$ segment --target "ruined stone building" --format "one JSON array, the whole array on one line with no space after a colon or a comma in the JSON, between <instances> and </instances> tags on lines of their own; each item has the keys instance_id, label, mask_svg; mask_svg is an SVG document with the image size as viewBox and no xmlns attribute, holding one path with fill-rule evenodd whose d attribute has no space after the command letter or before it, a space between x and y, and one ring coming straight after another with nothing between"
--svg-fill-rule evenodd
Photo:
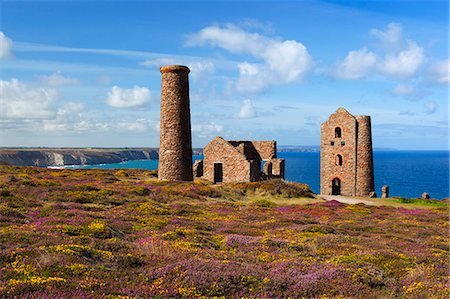
<instances>
[{"instance_id":1,"label":"ruined stone building","mask_svg":"<svg viewBox=\"0 0 450 299\"><path fill-rule=\"evenodd\" d=\"M159 153L158 180L187 181L193 181L192 164L192 149L191 132L188 73L191 71L185 66L171 65L161 67L160 71L162 75L161 99L160 120L160 146Z\"/></svg>"},{"instance_id":2,"label":"ruined stone building","mask_svg":"<svg viewBox=\"0 0 450 299\"><path fill-rule=\"evenodd\" d=\"M194 170L195 176L201 176L205 179L215 183L226 182L256 181L273 178L280 178L284 179L284 159L278 159L276 156L276 141L227 141L220 137L216 137L210 143L206 145L203 152L204 156L204 160L196 163Z\"/></svg>"},{"instance_id":3,"label":"ruined stone building","mask_svg":"<svg viewBox=\"0 0 450 299\"><path fill-rule=\"evenodd\" d=\"M343 108L339 108L335 113L330 116L328 120L321 125L321 147L320 170L320 194L325 195L368 196L374 191L373 159L372 148L371 125L370 116L354 116Z\"/></svg>"}]
</instances>

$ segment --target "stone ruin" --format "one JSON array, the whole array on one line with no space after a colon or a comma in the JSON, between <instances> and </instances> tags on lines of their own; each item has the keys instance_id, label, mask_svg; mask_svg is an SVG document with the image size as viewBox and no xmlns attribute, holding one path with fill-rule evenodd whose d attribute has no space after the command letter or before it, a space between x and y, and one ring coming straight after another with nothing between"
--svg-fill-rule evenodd
<instances>
[{"instance_id":1,"label":"stone ruin","mask_svg":"<svg viewBox=\"0 0 450 299\"><path fill-rule=\"evenodd\" d=\"M225 140L221 137L216 137L210 143L206 145L203 152L204 156L204 160L198 160L194 165L194 175L215 183L226 182L240 182L245 181L250 182L277 178L284 179L285 167L285 160L276 158L276 141L229 141Z\"/></svg>"},{"instance_id":2,"label":"stone ruin","mask_svg":"<svg viewBox=\"0 0 450 299\"><path fill-rule=\"evenodd\" d=\"M160 141L158 175L158 180L183 181L193 181L194 175L215 182L222 182L255 181L273 178L284 178L284 159L276 159L276 141L226 141L218 136L204 148L204 160L198 161L192 166L192 150L188 75L190 71L186 66L174 65L160 67L162 77L160 121ZM265 164L261 173L261 162Z\"/></svg>"},{"instance_id":3,"label":"stone ruin","mask_svg":"<svg viewBox=\"0 0 450 299\"><path fill-rule=\"evenodd\" d=\"M174 65L160 67L162 76L160 126L160 141L158 175L158 180L185 181L193 181L194 177L200 177L215 183L225 182L256 181L276 178L285 179L285 160L276 158L276 141L227 141L220 137L213 139L204 149L204 160L196 161L192 166L192 146L190 113L189 86L188 75L190 71L186 66ZM329 119L321 125L320 192L324 195L375 196L374 187L372 144L370 116L353 116L343 108L339 108ZM383 187L382 196L388 196L388 189Z\"/></svg>"},{"instance_id":4,"label":"stone ruin","mask_svg":"<svg viewBox=\"0 0 450 299\"><path fill-rule=\"evenodd\" d=\"M424 192L423 194L422 192L421 199L428 200L430 199L430 195L426 192Z\"/></svg>"},{"instance_id":5,"label":"stone ruin","mask_svg":"<svg viewBox=\"0 0 450 299\"><path fill-rule=\"evenodd\" d=\"M381 190L382 192L381 198L389 198L389 186L385 185L383 185Z\"/></svg>"},{"instance_id":6,"label":"stone ruin","mask_svg":"<svg viewBox=\"0 0 450 299\"><path fill-rule=\"evenodd\" d=\"M348 111L343 108L339 108L335 113L330 116L328 120L321 125L321 146L320 169L320 193L325 195L361 196L359 197L375 196L374 187L373 157L372 150L371 121L370 116L353 116Z\"/></svg>"}]
</instances>

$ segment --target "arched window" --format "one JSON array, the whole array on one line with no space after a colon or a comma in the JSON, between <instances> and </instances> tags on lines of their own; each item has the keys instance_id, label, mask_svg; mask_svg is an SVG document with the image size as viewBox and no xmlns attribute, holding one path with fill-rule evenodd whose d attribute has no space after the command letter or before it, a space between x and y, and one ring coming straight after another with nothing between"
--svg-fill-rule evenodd
<instances>
[{"instance_id":1,"label":"arched window","mask_svg":"<svg viewBox=\"0 0 450 299\"><path fill-rule=\"evenodd\" d=\"M335 162L337 166L342 166L343 162L343 160L342 155L338 154L336 157L336 158Z\"/></svg>"},{"instance_id":2,"label":"arched window","mask_svg":"<svg viewBox=\"0 0 450 299\"><path fill-rule=\"evenodd\" d=\"M340 127L336 127L335 130L335 138L341 138L341 135L342 131Z\"/></svg>"},{"instance_id":3,"label":"arched window","mask_svg":"<svg viewBox=\"0 0 450 299\"><path fill-rule=\"evenodd\" d=\"M334 178L332 181L332 195L341 195L341 180L338 178Z\"/></svg>"}]
</instances>

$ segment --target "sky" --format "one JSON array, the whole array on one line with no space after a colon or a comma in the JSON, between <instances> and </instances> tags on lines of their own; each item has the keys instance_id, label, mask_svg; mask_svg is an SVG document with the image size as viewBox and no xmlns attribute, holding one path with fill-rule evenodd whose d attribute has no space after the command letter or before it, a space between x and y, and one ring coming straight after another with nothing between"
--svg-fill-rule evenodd
<instances>
[{"instance_id":1,"label":"sky","mask_svg":"<svg viewBox=\"0 0 450 299\"><path fill-rule=\"evenodd\" d=\"M232 140L276 140L279 145L320 145L320 124L341 106L354 115L371 115L373 147L418 150L448 150L449 25L447 1L179 1L21 1L1 0L0 5L0 94L1 118L0 147L159 147L159 113L161 82L160 65L181 64L189 67L191 117L193 147L203 147L216 136Z\"/></svg>"}]
</instances>

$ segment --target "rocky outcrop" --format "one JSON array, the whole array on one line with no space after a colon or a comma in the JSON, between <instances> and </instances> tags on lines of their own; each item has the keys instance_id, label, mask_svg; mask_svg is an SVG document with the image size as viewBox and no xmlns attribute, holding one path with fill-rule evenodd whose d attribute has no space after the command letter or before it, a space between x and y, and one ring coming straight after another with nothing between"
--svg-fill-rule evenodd
<instances>
[{"instance_id":1,"label":"rocky outcrop","mask_svg":"<svg viewBox=\"0 0 450 299\"><path fill-rule=\"evenodd\" d=\"M72 165L89 165L115 163L131 160L150 159L158 159L158 153L156 149L119 149L115 150L109 149L5 149L0 151L0 161L4 164L23 166L38 166L42 167Z\"/></svg>"}]
</instances>

